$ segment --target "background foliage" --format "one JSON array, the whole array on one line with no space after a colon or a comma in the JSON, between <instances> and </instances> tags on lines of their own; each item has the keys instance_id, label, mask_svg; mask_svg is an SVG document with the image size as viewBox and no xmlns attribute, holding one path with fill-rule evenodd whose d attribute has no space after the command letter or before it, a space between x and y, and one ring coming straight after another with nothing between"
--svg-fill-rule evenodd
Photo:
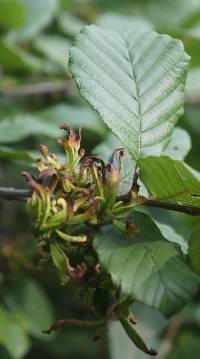
<instances>
[{"instance_id":1,"label":"background foliage","mask_svg":"<svg viewBox=\"0 0 200 359\"><path fill-rule=\"evenodd\" d=\"M47 143L51 151L58 150L55 139L59 136L58 123L65 121L73 127L83 126L83 144L89 153L101 153L105 157L109 148L117 147L117 140L105 127L98 117L80 97L72 80L68 68L68 50L73 38L84 24L94 23L110 29L136 28L154 29L159 32L166 33L181 39L184 43L186 50L192 58L186 85L186 99L185 114L178 122L179 141L171 144L170 150L177 159L185 157L186 163L200 171L199 153L200 149L199 141L200 129L199 119L200 110L200 0L134 0L114 1L94 0L83 1L51 0L0 0L0 186L26 187L24 181L21 177L20 172L32 165L40 143ZM48 336L42 333L54 319L70 316L82 316L74 302L72 289L61 287L53 269L37 270L39 250L36 256L36 241L30 233L30 223L23 204L0 201L0 234L0 355L1 359L20 358L102 358L123 359L136 358L141 359L144 355L140 353L124 335L118 325L113 322L109 329L107 338L103 337L97 342L92 342L92 333L74 329L63 329L58 333ZM200 318L199 293L192 303L168 322L158 313L138 303L134 305L134 310L140 322L139 331L151 345L160 349L160 358L199 358L200 354L199 336L200 332ZM171 238L185 248L193 228L198 220L182 214L166 213L166 211L151 210L151 214L165 233L169 234ZM131 172L125 176L126 185L131 176ZM129 162L123 166L129 168Z\"/></svg>"}]
</instances>

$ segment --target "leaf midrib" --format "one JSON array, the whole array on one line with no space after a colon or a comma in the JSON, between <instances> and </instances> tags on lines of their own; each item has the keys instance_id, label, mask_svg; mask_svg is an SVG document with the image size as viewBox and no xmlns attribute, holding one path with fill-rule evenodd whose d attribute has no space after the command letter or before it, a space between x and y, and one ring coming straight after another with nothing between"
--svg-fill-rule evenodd
<instances>
[{"instance_id":1,"label":"leaf midrib","mask_svg":"<svg viewBox=\"0 0 200 359\"><path fill-rule=\"evenodd\" d=\"M136 74L133 67L134 66L134 62L131 61L129 46L128 45L127 40L121 33L121 37L123 41L126 51L127 49L128 60L130 64L132 71L132 78L135 84L137 101L138 105L138 115L139 125L138 142L138 146L137 153L138 151L138 156L136 156L136 159L140 157L141 151L141 132L142 128L141 119L141 110L139 89L138 86ZM134 122L134 119L133 120Z\"/></svg>"}]
</instances>

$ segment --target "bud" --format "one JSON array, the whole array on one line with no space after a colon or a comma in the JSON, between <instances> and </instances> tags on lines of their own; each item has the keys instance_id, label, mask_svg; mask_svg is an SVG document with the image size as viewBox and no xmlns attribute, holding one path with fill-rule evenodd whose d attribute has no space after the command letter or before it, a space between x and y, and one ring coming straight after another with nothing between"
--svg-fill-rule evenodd
<instances>
[{"instance_id":1,"label":"bud","mask_svg":"<svg viewBox=\"0 0 200 359\"><path fill-rule=\"evenodd\" d=\"M74 189L75 189L75 187L73 183L71 182L67 176L63 176L65 177L62 177L62 184L64 192L69 193Z\"/></svg>"},{"instance_id":2,"label":"bud","mask_svg":"<svg viewBox=\"0 0 200 359\"><path fill-rule=\"evenodd\" d=\"M120 176L119 172L114 169L113 165L111 165L110 172L107 177L107 180L105 185L104 186L104 194L105 202L103 206L103 208L107 208L112 209L112 208L115 203L118 192L119 186Z\"/></svg>"},{"instance_id":3,"label":"bud","mask_svg":"<svg viewBox=\"0 0 200 359\"><path fill-rule=\"evenodd\" d=\"M81 129L80 129L76 132L71 129L68 125L63 123L64 124L60 124L60 128L65 130L68 134L68 139L64 138L65 139L60 139L58 140L58 144L62 146L65 150L67 157L64 166L65 167L69 169L73 169L84 155L84 151L80 149L81 137Z\"/></svg>"}]
</instances>

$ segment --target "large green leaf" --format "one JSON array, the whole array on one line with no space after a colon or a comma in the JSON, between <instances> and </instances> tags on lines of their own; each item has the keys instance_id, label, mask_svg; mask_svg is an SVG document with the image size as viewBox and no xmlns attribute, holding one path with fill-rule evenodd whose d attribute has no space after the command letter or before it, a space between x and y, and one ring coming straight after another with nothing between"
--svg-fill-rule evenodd
<instances>
[{"instance_id":1,"label":"large green leaf","mask_svg":"<svg viewBox=\"0 0 200 359\"><path fill-rule=\"evenodd\" d=\"M179 116L183 113L184 91L185 78L189 60L189 56L184 51L182 43L166 35L160 35L154 32L132 31L117 32L103 29L93 25L85 27L77 37L75 44L70 50L70 59L69 66L79 88L81 94L100 115L103 120L120 139L136 159L152 154L159 155L169 142L175 124Z\"/></svg>"},{"instance_id":2,"label":"large green leaf","mask_svg":"<svg viewBox=\"0 0 200 359\"><path fill-rule=\"evenodd\" d=\"M198 224L193 231L189 240L189 247L188 252L189 262L192 269L199 274L200 274L200 223L198 223Z\"/></svg>"},{"instance_id":3,"label":"large green leaf","mask_svg":"<svg viewBox=\"0 0 200 359\"><path fill-rule=\"evenodd\" d=\"M191 298L197 289L199 283L199 279L186 265L179 254L171 243L168 243L149 216L139 212L134 212L133 219L134 223L138 226L138 232L134 238L129 237L110 226L96 234L94 241L94 247L99 257L100 262L105 270L111 274L113 282L118 286L121 286L122 294L126 295L143 302L161 311L167 317L175 313L183 307Z\"/></svg>"},{"instance_id":4,"label":"large green leaf","mask_svg":"<svg viewBox=\"0 0 200 359\"><path fill-rule=\"evenodd\" d=\"M196 207L200 208L200 182L184 165L181 161L174 160L166 156L160 157L149 157L141 159L138 162L140 169L140 176L145 185L151 194L158 200L168 203L174 203L179 205Z\"/></svg>"}]
</instances>

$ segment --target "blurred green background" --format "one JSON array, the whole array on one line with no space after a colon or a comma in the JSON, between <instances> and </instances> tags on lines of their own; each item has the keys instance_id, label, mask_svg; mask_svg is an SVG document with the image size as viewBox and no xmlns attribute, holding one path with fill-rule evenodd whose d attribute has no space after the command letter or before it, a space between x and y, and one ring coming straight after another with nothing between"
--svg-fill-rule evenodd
<instances>
[{"instance_id":1,"label":"blurred green background","mask_svg":"<svg viewBox=\"0 0 200 359\"><path fill-rule=\"evenodd\" d=\"M75 127L83 126L83 145L89 154L101 143L111 141L108 131L98 117L81 98L78 93L68 70L68 50L75 36L84 24L94 23L110 29L146 28L169 34L183 41L186 49L192 58L186 86L186 95L185 116L179 120L178 126L187 130L191 138L192 147L186 158L187 163L199 171L200 165L200 0L98 0L94 1L40 0L0 0L0 186L26 187L20 171L29 169L38 153L39 143L46 143L52 151L59 151L55 140L61 135L57 125L61 122L66 122ZM30 231L30 220L23 203L0 201L0 359L36 358L47 359L67 358L82 359L98 358L123 359L142 359L148 356L139 352L122 332L117 323L112 322L106 333L99 333L100 340L93 341L94 332L77 329L63 329L50 336L41 333L56 319L68 317L80 318L82 314L73 292L73 288L60 286L59 280L53 268L38 269L38 261L42 255L37 246L37 241ZM167 358L200 359L200 293L180 314L167 321L158 313L140 304L135 304L133 309L139 321L138 330L150 345L159 350L158 359ZM165 232L169 230L186 244L194 224L198 220L182 214L168 213L152 209L151 213L154 218L164 223ZM190 148L190 138L187 144L182 142L182 147ZM169 223L173 229L168 228Z\"/></svg>"}]
</instances>

